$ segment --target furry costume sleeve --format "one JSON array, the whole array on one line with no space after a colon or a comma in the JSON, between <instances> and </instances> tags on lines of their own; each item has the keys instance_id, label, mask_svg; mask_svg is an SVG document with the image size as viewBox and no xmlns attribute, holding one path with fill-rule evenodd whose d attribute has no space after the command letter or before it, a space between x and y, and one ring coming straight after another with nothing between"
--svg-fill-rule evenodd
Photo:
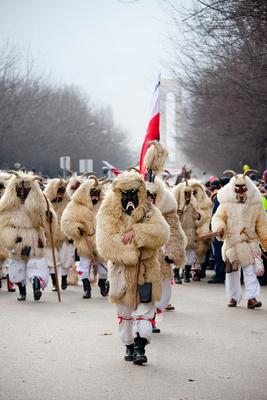
<instances>
[{"instance_id":1,"label":"furry costume sleeve","mask_svg":"<svg viewBox=\"0 0 267 400\"><path fill-rule=\"evenodd\" d=\"M262 206L260 204L258 214L257 216L256 225L255 229L260 242L262 247L264 251L267 251L267 216Z\"/></svg>"},{"instance_id":2,"label":"furry costume sleeve","mask_svg":"<svg viewBox=\"0 0 267 400\"><path fill-rule=\"evenodd\" d=\"M221 229L223 229L224 232L222 236L221 237L217 237L217 241L218 240L224 241L226 236L226 230L227 214L226 209L224 205L220 204L216 212L213 216L211 222L212 231L216 232L217 231Z\"/></svg>"},{"instance_id":3,"label":"furry costume sleeve","mask_svg":"<svg viewBox=\"0 0 267 400\"><path fill-rule=\"evenodd\" d=\"M166 243L169 238L170 234L170 230L169 226L160 212L157 208L153 208L152 215L149 220L141 223L137 223L133 225L133 229L135 233L134 242L138 248L146 247L154 249L155 248L159 248Z\"/></svg>"},{"instance_id":4,"label":"furry costume sleeve","mask_svg":"<svg viewBox=\"0 0 267 400\"><path fill-rule=\"evenodd\" d=\"M170 212L164 216L166 220L170 227L170 236L168 241L166 245L165 256L169 256L167 257L172 260L178 266L184 265L185 261L186 254L185 250L187 242L186 237L182 229L178 216L176 212Z\"/></svg>"},{"instance_id":5,"label":"furry costume sleeve","mask_svg":"<svg viewBox=\"0 0 267 400\"><path fill-rule=\"evenodd\" d=\"M96 240L97 248L99 253L104 259L109 260L115 263L129 265L137 265L139 257L139 251L133 243L125 245L122 241L123 236L125 232L116 232L113 224L112 217L102 218L102 214L104 213L104 208L102 208L97 215Z\"/></svg>"}]
</instances>

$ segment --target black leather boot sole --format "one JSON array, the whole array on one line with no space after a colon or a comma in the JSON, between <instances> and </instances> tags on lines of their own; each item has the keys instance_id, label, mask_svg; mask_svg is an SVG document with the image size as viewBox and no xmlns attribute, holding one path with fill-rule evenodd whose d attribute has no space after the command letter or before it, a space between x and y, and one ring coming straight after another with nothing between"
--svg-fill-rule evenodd
<instances>
[{"instance_id":1,"label":"black leather boot sole","mask_svg":"<svg viewBox=\"0 0 267 400\"><path fill-rule=\"evenodd\" d=\"M145 363L147 363L147 359L146 355L135 354L133 358L133 364L137 365L141 365Z\"/></svg>"},{"instance_id":2,"label":"black leather boot sole","mask_svg":"<svg viewBox=\"0 0 267 400\"><path fill-rule=\"evenodd\" d=\"M42 294L40 286L40 282L38 278L36 277L34 277L33 280L33 290L34 300L36 301L40 300L40 299L42 296Z\"/></svg>"},{"instance_id":3,"label":"black leather boot sole","mask_svg":"<svg viewBox=\"0 0 267 400\"><path fill-rule=\"evenodd\" d=\"M62 279L61 284L61 289L63 290L67 289L67 285L68 287L67 282L67 275L63 275L61 279Z\"/></svg>"},{"instance_id":4,"label":"black leather boot sole","mask_svg":"<svg viewBox=\"0 0 267 400\"><path fill-rule=\"evenodd\" d=\"M19 292L19 296L17 298L18 301L25 301L26 299L26 286L25 286L20 283L18 283Z\"/></svg>"},{"instance_id":5,"label":"black leather boot sole","mask_svg":"<svg viewBox=\"0 0 267 400\"><path fill-rule=\"evenodd\" d=\"M100 292L103 297L106 297L108 295L109 291L109 282L105 279L99 279L98 283L99 289L100 287Z\"/></svg>"},{"instance_id":6,"label":"black leather boot sole","mask_svg":"<svg viewBox=\"0 0 267 400\"><path fill-rule=\"evenodd\" d=\"M134 357L134 344L130 345L126 345L126 353L124 357L124 360L127 361L133 361Z\"/></svg>"}]
</instances>

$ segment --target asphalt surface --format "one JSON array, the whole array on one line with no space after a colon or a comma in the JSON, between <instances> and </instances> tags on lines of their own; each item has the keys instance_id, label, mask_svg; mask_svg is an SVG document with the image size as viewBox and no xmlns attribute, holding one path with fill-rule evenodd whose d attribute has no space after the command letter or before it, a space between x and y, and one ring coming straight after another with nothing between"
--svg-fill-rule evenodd
<instances>
[{"instance_id":1,"label":"asphalt surface","mask_svg":"<svg viewBox=\"0 0 267 400\"><path fill-rule=\"evenodd\" d=\"M107 298L101 297L97 286L93 286L93 297L89 300L82 299L82 287L69 286L62 296L62 303L58 304L57 297L50 287L46 289L41 300L34 303L30 287L27 301L22 303L16 300L16 293L7 293L4 280L4 288L0 289L0 400L107 400L112 399L143 400L267 400L267 287L263 287L261 298L263 305L262 309L254 310L247 310L245 299L237 309L227 308L223 285L211 285L205 281L173 286L172 302L176 307L175 312L165 312L162 320L157 324L161 329L161 334L153 334L153 341L146 349L149 363L145 366L137 366L123 360L124 348L118 339L115 306L108 303Z\"/></svg>"}]
</instances>

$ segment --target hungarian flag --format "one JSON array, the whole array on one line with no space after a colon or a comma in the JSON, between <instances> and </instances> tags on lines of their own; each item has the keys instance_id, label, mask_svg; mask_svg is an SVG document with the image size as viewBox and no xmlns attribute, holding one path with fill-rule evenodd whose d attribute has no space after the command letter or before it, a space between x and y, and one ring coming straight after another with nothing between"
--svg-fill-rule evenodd
<instances>
[{"instance_id":1,"label":"hungarian flag","mask_svg":"<svg viewBox=\"0 0 267 400\"><path fill-rule=\"evenodd\" d=\"M148 148L148 142L154 140L160 140L160 132L159 128L160 124L160 75L159 75L157 84L156 84L153 95L150 107L150 119L147 130L145 138L143 144L140 157L139 168L141 174L145 175L146 171L143 165L143 161Z\"/></svg>"},{"instance_id":2,"label":"hungarian flag","mask_svg":"<svg viewBox=\"0 0 267 400\"><path fill-rule=\"evenodd\" d=\"M115 167L106 161L102 161L115 176L119 175L120 173L120 171Z\"/></svg>"}]
</instances>

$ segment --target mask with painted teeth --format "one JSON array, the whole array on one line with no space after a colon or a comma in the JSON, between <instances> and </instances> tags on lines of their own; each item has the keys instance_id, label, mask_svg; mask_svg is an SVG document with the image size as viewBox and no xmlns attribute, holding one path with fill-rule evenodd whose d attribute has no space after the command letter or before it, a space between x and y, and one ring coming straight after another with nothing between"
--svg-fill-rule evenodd
<instances>
[{"instance_id":1,"label":"mask with painted teeth","mask_svg":"<svg viewBox=\"0 0 267 400\"><path fill-rule=\"evenodd\" d=\"M247 189L246 185L240 185L236 184L235 186L236 198L239 204L240 203L245 203L247 198L247 193L246 195Z\"/></svg>"},{"instance_id":2,"label":"mask with painted teeth","mask_svg":"<svg viewBox=\"0 0 267 400\"><path fill-rule=\"evenodd\" d=\"M78 182L74 183L71 187L71 190L76 191L80 186L80 182L76 181Z\"/></svg>"},{"instance_id":3,"label":"mask with painted teeth","mask_svg":"<svg viewBox=\"0 0 267 400\"><path fill-rule=\"evenodd\" d=\"M121 199L121 204L124 212L128 214L129 215L131 215L133 211L137 208L139 204L138 191L139 190L127 190L129 191L122 192Z\"/></svg>"},{"instance_id":4,"label":"mask with painted teeth","mask_svg":"<svg viewBox=\"0 0 267 400\"><path fill-rule=\"evenodd\" d=\"M56 198L51 201L55 203L59 203L63 200L66 189L66 187L64 186L62 186L58 188Z\"/></svg>"},{"instance_id":5,"label":"mask with painted teeth","mask_svg":"<svg viewBox=\"0 0 267 400\"><path fill-rule=\"evenodd\" d=\"M185 202L187 206L190 202L191 196L191 191L185 191L184 195L185 197Z\"/></svg>"},{"instance_id":6,"label":"mask with painted teeth","mask_svg":"<svg viewBox=\"0 0 267 400\"><path fill-rule=\"evenodd\" d=\"M97 204L98 200L99 202L100 195L100 191L93 189L90 190L90 195L93 205Z\"/></svg>"}]
</instances>

